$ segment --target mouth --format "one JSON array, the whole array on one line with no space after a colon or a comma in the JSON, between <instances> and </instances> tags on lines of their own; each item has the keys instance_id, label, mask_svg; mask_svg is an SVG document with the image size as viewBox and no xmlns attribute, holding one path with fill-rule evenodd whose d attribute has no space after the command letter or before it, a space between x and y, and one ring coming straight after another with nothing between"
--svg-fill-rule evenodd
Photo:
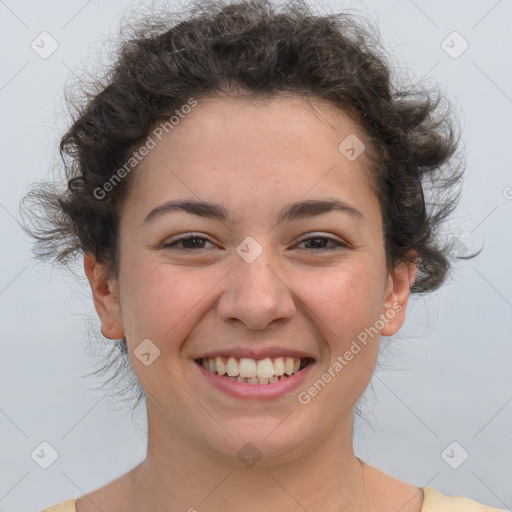
<instances>
[{"instance_id":1,"label":"mouth","mask_svg":"<svg viewBox=\"0 0 512 512\"><path fill-rule=\"evenodd\" d=\"M219 378L236 382L240 384L247 384L255 386L269 386L289 379L301 373L315 362L313 358L285 357L267 357L263 359L240 358L231 356L227 357L223 357L199 358L194 361L206 371L217 376Z\"/></svg>"}]
</instances>

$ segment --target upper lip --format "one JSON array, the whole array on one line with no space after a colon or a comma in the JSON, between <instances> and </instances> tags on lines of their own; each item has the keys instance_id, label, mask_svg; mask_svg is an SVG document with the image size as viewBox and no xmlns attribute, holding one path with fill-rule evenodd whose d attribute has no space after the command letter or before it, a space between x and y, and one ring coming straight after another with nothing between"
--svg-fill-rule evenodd
<instances>
[{"instance_id":1,"label":"upper lip","mask_svg":"<svg viewBox=\"0 0 512 512\"><path fill-rule=\"evenodd\" d=\"M261 349L237 347L213 350L203 354L193 359L224 357L247 358L258 360L268 358L285 357L289 357L305 359L307 358L315 360L315 358L306 352L292 349L272 346L274 347L261 348Z\"/></svg>"}]
</instances>

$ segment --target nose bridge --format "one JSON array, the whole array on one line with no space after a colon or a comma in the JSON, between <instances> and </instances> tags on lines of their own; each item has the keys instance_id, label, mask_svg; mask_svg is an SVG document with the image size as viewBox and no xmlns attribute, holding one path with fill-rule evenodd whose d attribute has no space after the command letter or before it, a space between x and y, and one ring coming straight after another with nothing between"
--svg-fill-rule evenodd
<instances>
[{"instance_id":1,"label":"nose bridge","mask_svg":"<svg viewBox=\"0 0 512 512\"><path fill-rule=\"evenodd\" d=\"M248 237L237 247L232 270L228 275L217 308L219 318L226 321L236 319L241 321L250 329L263 329L274 320L291 317L295 311L295 306L292 293L279 274L279 265L276 259L277 257L271 249L263 246L252 237Z\"/></svg>"}]
</instances>

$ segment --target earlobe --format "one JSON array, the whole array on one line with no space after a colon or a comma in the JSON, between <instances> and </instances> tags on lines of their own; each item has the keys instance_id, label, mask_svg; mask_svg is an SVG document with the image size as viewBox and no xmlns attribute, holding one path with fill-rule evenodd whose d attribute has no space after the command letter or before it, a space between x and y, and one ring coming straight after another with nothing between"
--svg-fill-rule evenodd
<instances>
[{"instance_id":1,"label":"earlobe","mask_svg":"<svg viewBox=\"0 0 512 512\"><path fill-rule=\"evenodd\" d=\"M402 326L405 320L405 314L412 286L417 276L418 262L416 251L412 251L414 258L411 258L401 263L393 269L392 273L388 277L387 295L384 303L382 312L385 316L386 320L385 324L381 331L382 336L390 336L395 334Z\"/></svg>"},{"instance_id":2,"label":"earlobe","mask_svg":"<svg viewBox=\"0 0 512 512\"><path fill-rule=\"evenodd\" d=\"M99 263L92 254L84 253L84 269L92 291L94 305L101 322L101 332L106 338L114 340L122 338L125 334L123 327L117 282L111 278L109 270L104 264Z\"/></svg>"}]
</instances>

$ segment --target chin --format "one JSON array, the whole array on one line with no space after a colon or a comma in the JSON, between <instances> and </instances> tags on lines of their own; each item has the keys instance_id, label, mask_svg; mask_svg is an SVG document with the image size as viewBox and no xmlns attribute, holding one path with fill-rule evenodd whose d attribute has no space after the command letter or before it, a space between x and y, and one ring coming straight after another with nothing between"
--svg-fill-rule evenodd
<instances>
[{"instance_id":1,"label":"chin","mask_svg":"<svg viewBox=\"0 0 512 512\"><path fill-rule=\"evenodd\" d=\"M293 414L283 413L280 418L272 417L252 417L238 418L222 424L232 437L223 430L215 439L211 438L211 429L202 440L209 439L213 449L217 451L219 455L239 467L243 465L251 467L257 463L258 467L275 466L294 459L308 450L308 439L315 439L315 433L311 432L292 421ZM214 430L219 433L219 428Z\"/></svg>"}]
</instances>

